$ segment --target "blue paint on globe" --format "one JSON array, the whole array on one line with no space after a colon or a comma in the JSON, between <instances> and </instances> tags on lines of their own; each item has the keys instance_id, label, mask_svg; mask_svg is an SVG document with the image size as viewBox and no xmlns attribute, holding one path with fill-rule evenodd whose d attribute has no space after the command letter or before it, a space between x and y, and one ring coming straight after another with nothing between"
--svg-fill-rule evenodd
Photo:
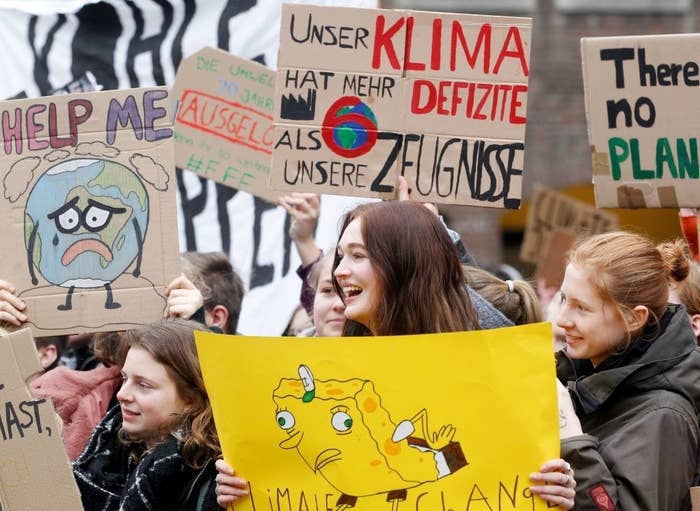
<instances>
[{"instance_id":1,"label":"blue paint on globe","mask_svg":"<svg viewBox=\"0 0 700 511\"><path fill-rule=\"evenodd\" d=\"M368 135L365 127L357 121L349 120L345 120L334 127L332 135L334 140L338 147L345 149L356 149L365 145L368 139ZM355 114L367 118L376 129L377 123L376 116L369 106L360 101L357 105L342 107L337 113L336 117L341 117L347 114Z\"/></svg>"},{"instance_id":2,"label":"blue paint on globe","mask_svg":"<svg viewBox=\"0 0 700 511\"><path fill-rule=\"evenodd\" d=\"M59 163L48 169L37 181L29 195L25 209L25 245L32 265L49 282L57 286L86 288L97 287L110 283L124 273L140 254L145 237L149 218L149 201L145 186L132 170L118 162L101 159L74 159Z\"/></svg>"}]
</instances>

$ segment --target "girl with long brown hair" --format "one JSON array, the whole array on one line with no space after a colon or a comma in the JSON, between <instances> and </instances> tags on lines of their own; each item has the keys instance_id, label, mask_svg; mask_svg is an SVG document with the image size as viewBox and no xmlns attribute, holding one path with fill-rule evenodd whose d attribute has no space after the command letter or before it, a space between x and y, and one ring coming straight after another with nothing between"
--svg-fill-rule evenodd
<instances>
[{"instance_id":1,"label":"girl with long brown hair","mask_svg":"<svg viewBox=\"0 0 700 511\"><path fill-rule=\"evenodd\" d=\"M334 286L346 305L345 315L348 319L343 335L392 335L462 331L479 328L478 320L464 283L459 257L452 241L437 217L420 204L407 201L362 204L347 214L342 225L334 265Z\"/></svg>"},{"instance_id":2,"label":"girl with long brown hair","mask_svg":"<svg viewBox=\"0 0 700 511\"><path fill-rule=\"evenodd\" d=\"M206 329L200 323L169 319L126 332L129 348L122 369L123 384L117 395L119 405L110 410L97 427L83 452L74 463L73 467L85 509L118 510L128 511L140 509L167 510L199 510L218 509L214 487L214 459L221 454L210 405L203 381L194 341L194 331Z\"/></svg>"}]
</instances>

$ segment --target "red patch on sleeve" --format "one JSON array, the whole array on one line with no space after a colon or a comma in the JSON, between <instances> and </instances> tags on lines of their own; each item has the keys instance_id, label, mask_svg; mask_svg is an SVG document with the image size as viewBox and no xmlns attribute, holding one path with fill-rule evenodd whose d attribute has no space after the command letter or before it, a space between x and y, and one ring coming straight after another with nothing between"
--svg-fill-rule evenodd
<instances>
[{"instance_id":1,"label":"red patch on sleeve","mask_svg":"<svg viewBox=\"0 0 700 511\"><path fill-rule=\"evenodd\" d=\"M602 483L592 486L588 491L589 495L593 502L600 511L615 511L616 507L612 499L607 492L607 491Z\"/></svg>"}]
</instances>

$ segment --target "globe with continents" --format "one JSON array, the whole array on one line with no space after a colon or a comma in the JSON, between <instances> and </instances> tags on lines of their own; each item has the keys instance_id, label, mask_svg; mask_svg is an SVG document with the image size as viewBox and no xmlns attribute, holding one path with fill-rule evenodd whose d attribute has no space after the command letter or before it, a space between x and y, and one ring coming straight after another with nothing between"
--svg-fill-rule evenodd
<instances>
[{"instance_id":1,"label":"globe with continents","mask_svg":"<svg viewBox=\"0 0 700 511\"><path fill-rule=\"evenodd\" d=\"M357 104L345 106L337 111L336 117L339 121L334 131L334 138L337 145L347 150L357 149L368 143L368 135L367 128L364 124L368 123L375 130L378 123L373 112L365 103L359 102ZM347 114L354 114L366 119L366 123L360 123L353 120L345 120L353 116Z\"/></svg>"},{"instance_id":2,"label":"globe with continents","mask_svg":"<svg viewBox=\"0 0 700 511\"><path fill-rule=\"evenodd\" d=\"M115 161L85 158L63 161L51 167L37 181L29 195L25 210L25 240L33 283L36 284L35 267L50 284L66 287L91 288L107 285L125 272L136 258L140 259L149 216L149 199L143 183L131 169ZM138 277L138 267L133 274Z\"/></svg>"}]
</instances>

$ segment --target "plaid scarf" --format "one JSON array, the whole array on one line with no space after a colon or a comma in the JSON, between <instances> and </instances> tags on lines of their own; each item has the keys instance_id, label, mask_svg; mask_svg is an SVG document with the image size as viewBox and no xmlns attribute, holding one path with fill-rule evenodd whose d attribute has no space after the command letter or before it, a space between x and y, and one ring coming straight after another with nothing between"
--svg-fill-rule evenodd
<instances>
[{"instance_id":1,"label":"plaid scarf","mask_svg":"<svg viewBox=\"0 0 700 511\"><path fill-rule=\"evenodd\" d=\"M194 469L185 464L180 452L181 442L171 436L135 461L130 455L131 448L121 443L117 435L122 423L121 408L116 406L110 410L96 428L82 453L73 464L73 470L81 495L85 511L161 511L199 509L206 511L219 509L216 503L213 480L217 473L212 460L203 469ZM205 493L203 502L198 506L200 490Z\"/></svg>"}]
</instances>

